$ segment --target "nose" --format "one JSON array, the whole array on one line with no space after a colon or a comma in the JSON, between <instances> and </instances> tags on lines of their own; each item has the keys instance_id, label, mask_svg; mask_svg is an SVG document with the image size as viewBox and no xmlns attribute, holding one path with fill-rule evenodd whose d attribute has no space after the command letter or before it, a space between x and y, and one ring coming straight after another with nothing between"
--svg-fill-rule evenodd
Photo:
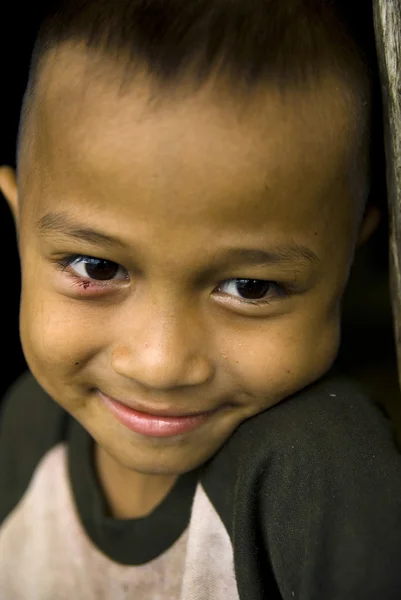
<instances>
[{"instance_id":1,"label":"nose","mask_svg":"<svg viewBox=\"0 0 401 600\"><path fill-rule=\"evenodd\" d=\"M145 314L136 313L127 316L119 328L119 342L112 351L111 360L114 371L121 376L135 381L145 387L162 390L185 386L201 385L212 378L214 369L212 360L208 357L206 337L206 332L196 315L181 306L171 309L155 305L147 308Z\"/></svg>"}]
</instances>

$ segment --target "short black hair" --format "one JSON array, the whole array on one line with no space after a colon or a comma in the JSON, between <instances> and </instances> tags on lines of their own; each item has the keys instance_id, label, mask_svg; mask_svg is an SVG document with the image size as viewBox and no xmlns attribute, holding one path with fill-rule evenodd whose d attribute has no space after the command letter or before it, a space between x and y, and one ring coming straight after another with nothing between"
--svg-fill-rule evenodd
<instances>
[{"instance_id":1,"label":"short black hair","mask_svg":"<svg viewBox=\"0 0 401 600\"><path fill-rule=\"evenodd\" d=\"M93 48L126 63L126 73L131 74L138 65L146 67L150 75L163 85L174 84L182 77L188 75L202 84L216 68L223 75L227 75L235 89L251 89L260 82L271 81L285 86L304 82L329 67L354 80L363 75L368 79L373 76L375 51L372 8L368 0L53 0L44 5L44 16L32 54L31 81L43 56L54 47L64 42L85 42L88 49Z\"/></svg>"},{"instance_id":2,"label":"short black hair","mask_svg":"<svg viewBox=\"0 0 401 600\"><path fill-rule=\"evenodd\" d=\"M377 169L377 150L382 144L381 100L375 41L372 2L366 0L42 0L42 17L32 54L29 79L21 114L17 148L18 155L41 63L47 53L65 42L85 44L88 51L95 50L99 55L113 58L123 67L124 81L133 82L137 68L144 69L153 81L164 87L177 85L184 78L200 85L215 73L226 80L233 93L250 92L259 84L269 83L285 89L316 82L321 74L330 71L342 77L357 95L355 119L359 120L363 128L359 142L364 146L363 138L370 141L370 195L382 195L383 166Z\"/></svg>"}]
</instances>

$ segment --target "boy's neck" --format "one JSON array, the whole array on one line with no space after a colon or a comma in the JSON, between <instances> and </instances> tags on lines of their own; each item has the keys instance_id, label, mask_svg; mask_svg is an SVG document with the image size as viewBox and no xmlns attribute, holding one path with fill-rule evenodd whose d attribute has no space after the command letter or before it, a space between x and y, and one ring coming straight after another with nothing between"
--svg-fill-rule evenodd
<instances>
[{"instance_id":1,"label":"boy's neck","mask_svg":"<svg viewBox=\"0 0 401 600\"><path fill-rule=\"evenodd\" d=\"M147 475L130 470L120 465L104 450L95 441L94 448L94 464L97 476L108 504L109 511L107 515L116 519L128 519L141 518L150 514L163 500L168 494L177 480L179 475Z\"/></svg>"}]
</instances>

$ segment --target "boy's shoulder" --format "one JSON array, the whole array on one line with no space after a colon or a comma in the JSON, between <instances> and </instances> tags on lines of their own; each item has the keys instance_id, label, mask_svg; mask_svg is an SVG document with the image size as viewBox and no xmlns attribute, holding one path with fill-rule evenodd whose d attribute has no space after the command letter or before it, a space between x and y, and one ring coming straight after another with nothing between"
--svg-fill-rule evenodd
<instances>
[{"instance_id":1,"label":"boy's shoulder","mask_svg":"<svg viewBox=\"0 0 401 600\"><path fill-rule=\"evenodd\" d=\"M0 523L17 502L25 491L38 464L48 451L64 440L68 416L62 408L54 402L38 383L30 371L26 371L13 383L0 402L0 488L2 492L0 500Z\"/></svg>"},{"instance_id":2,"label":"boy's shoulder","mask_svg":"<svg viewBox=\"0 0 401 600\"><path fill-rule=\"evenodd\" d=\"M325 452L333 451L337 459L345 449L349 453L356 444L372 448L377 444L379 449L389 445L393 450L395 443L391 423L382 406L371 398L363 387L357 382L334 369L322 378L272 407L241 424L228 443L240 446L242 456L259 454L265 457L275 455L285 457L295 454L302 448L303 454L309 450L315 456L316 451Z\"/></svg>"},{"instance_id":3,"label":"boy's shoulder","mask_svg":"<svg viewBox=\"0 0 401 600\"><path fill-rule=\"evenodd\" d=\"M18 434L24 442L25 447L39 437L45 445L57 437L60 430L57 426L61 424L67 413L51 398L39 384L29 370L23 373L10 387L0 402L0 440L10 434L18 432Z\"/></svg>"},{"instance_id":4,"label":"boy's shoulder","mask_svg":"<svg viewBox=\"0 0 401 600\"><path fill-rule=\"evenodd\" d=\"M319 380L276 405L242 423L207 465L204 475L204 482L209 494L223 514L227 513L227 507L231 506L234 493L239 506L258 501L263 503L268 496L271 509L278 503L290 510L296 493L323 506L333 498L343 496L344 502L349 493L368 494L375 484L382 486L383 504L398 502L401 518L401 454L397 447L392 425L383 408L371 399L361 385L334 369ZM221 473L225 473L224 486L219 484Z\"/></svg>"},{"instance_id":5,"label":"boy's shoulder","mask_svg":"<svg viewBox=\"0 0 401 600\"><path fill-rule=\"evenodd\" d=\"M219 513L241 557L238 576L255 586L255 598L265 597L264 590L278 587L281 593L271 597L291 597L336 599L341 598L398 598L401 587L400 563L401 557L401 455L397 449L390 421L357 383L332 371L316 383L242 424L210 462L205 471L203 481L206 492ZM272 570L266 568L262 578L259 566L271 564Z\"/></svg>"},{"instance_id":6,"label":"boy's shoulder","mask_svg":"<svg viewBox=\"0 0 401 600\"><path fill-rule=\"evenodd\" d=\"M304 495L314 494L321 499L336 488L336 494L342 489L354 490L356 494L367 492L374 483L387 486L388 500L392 503L391 494L398 492L396 500L401 509L401 454L398 449L392 424L381 405L374 401L359 383L334 370L320 380L284 401L245 423L238 436L240 476L247 480L250 473L255 477L261 477L259 483L269 487L289 484L303 489ZM386 490L382 489L384 503Z\"/></svg>"}]
</instances>

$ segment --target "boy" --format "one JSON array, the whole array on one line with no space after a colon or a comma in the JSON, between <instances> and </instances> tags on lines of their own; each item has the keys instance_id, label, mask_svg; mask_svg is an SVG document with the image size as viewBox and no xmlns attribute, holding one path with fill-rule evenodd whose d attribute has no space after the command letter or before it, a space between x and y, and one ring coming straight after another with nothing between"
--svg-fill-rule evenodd
<instances>
[{"instance_id":1,"label":"boy","mask_svg":"<svg viewBox=\"0 0 401 600\"><path fill-rule=\"evenodd\" d=\"M340 305L355 249L374 230L376 215L368 205L371 86L367 64L335 5L326 2L221 0L190 2L176 0L68 1L54 8L43 25L36 44L20 127L17 180L11 168L2 167L0 182L16 221L22 269L21 340L30 371L10 390L2 416L0 436L0 596L9 600L88 599L251 600L387 600L401 598L401 461L385 419L356 386L331 370L339 345Z\"/></svg>"}]
</instances>

